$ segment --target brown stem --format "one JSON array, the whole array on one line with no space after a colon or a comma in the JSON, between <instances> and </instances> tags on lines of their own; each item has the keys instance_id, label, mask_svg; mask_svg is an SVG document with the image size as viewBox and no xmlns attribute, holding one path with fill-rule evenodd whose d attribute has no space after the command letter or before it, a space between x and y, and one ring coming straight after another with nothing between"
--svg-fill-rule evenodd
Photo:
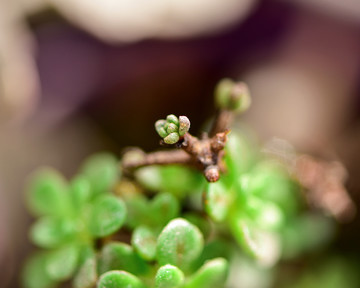
<instances>
[{"instance_id":1,"label":"brown stem","mask_svg":"<svg viewBox=\"0 0 360 288\"><path fill-rule=\"evenodd\" d=\"M158 165L181 164L189 164L192 160L189 154L182 150L173 150L169 151L159 151L146 154L140 150L135 152L142 155L138 157L134 157L134 159L125 159L122 164L123 168L126 170L131 170L146 166L153 165Z\"/></svg>"},{"instance_id":2,"label":"brown stem","mask_svg":"<svg viewBox=\"0 0 360 288\"><path fill-rule=\"evenodd\" d=\"M179 144L182 150L164 151L154 152L146 154L142 150L131 151L123 157L122 166L125 173L131 174L134 169L150 165L159 165L182 164L194 167L203 172L204 175L209 182L215 182L219 179L220 175L221 160L223 155L223 150L226 144L228 131L218 133L211 138L199 139L186 132Z\"/></svg>"},{"instance_id":3,"label":"brown stem","mask_svg":"<svg viewBox=\"0 0 360 288\"><path fill-rule=\"evenodd\" d=\"M302 186L306 188L305 195L308 202L313 206L320 208L333 215L338 221L347 221L352 219L356 211L356 207L349 195L344 185L347 175L346 169L340 162L334 161L329 162L324 160L316 159L308 155L301 155L297 157L294 173L296 177Z\"/></svg>"},{"instance_id":4,"label":"brown stem","mask_svg":"<svg viewBox=\"0 0 360 288\"><path fill-rule=\"evenodd\" d=\"M216 135L217 133L226 131L227 130L228 130L232 123L234 119L234 112L229 110L228 110L223 109L218 111L211 129L210 132L210 137L212 137Z\"/></svg>"}]
</instances>

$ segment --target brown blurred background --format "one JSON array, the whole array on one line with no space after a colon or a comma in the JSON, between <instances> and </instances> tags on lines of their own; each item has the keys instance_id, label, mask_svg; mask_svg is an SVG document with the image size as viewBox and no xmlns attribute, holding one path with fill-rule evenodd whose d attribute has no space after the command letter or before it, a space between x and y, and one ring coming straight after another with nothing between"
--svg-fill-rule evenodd
<instances>
[{"instance_id":1,"label":"brown blurred background","mask_svg":"<svg viewBox=\"0 0 360 288\"><path fill-rule=\"evenodd\" d=\"M300 151L322 154L330 154L342 160L349 172L348 189L357 204L360 199L360 3L355 0L303 0L289 1L283 0L163 1L157 0L145 7L142 1L109 0L96 2L77 0L0 0L0 271L1 287L17 287L21 263L32 248L27 239L27 230L32 220L25 210L23 196L26 176L39 165L53 165L69 178L86 156L96 151L109 150L119 155L125 146L140 146L146 150L157 149L158 138L153 128L154 121L170 113L186 115L191 119L193 134L199 132L203 124L213 113L212 91L217 81L225 76L240 79L249 83L253 98L253 106L242 118L264 141L274 136L287 139ZM353 222L342 226L334 248L341 253L359 254L359 222L357 217Z\"/></svg>"}]
</instances>

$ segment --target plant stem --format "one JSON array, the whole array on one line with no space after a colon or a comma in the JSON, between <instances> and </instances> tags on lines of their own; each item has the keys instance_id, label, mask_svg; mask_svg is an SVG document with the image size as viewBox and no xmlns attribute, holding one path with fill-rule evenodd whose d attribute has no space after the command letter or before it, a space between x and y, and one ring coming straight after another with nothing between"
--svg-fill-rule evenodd
<instances>
[{"instance_id":1,"label":"plant stem","mask_svg":"<svg viewBox=\"0 0 360 288\"><path fill-rule=\"evenodd\" d=\"M182 164L188 164L192 162L191 156L182 150L170 150L168 151L161 151L153 152L145 154L145 152L140 158L123 162L123 168L126 170L131 170L151 165L159 165Z\"/></svg>"},{"instance_id":2,"label":"plant stem","mask_svg":"<svg viewBox=\"0 0 360 288\"><path fill-rule=\"evenodd\" d=\"M215 182L220 178L221 163L223 152L227 139L228 130L216 134L211 138L205 137L202 139L193 136L189 133L186 133L183 138L179 141L178 146L182 150L165 151L161 151L149 153L145 153L140 150L136 150L136 157L124 157L124 161L122 163L122 167L125 172L129 172L131 173L138 168L151 165L162 165L181 164L194 167L201 171L209 182Z\"/></svg>"},{"instance_id":3,"label":"plant stem","mask_svg":"<svg viewBox=\"0 0 360 288\"><path fill-rule=\"evenodd\" d=\"M234 115L235 116L233 111L224 109L220 109L217 113L211 129L209 134L211 138L212 137L214 136L218 133L221 132L228 130L232 123L234 119Z\"/></svg>"},{"instance_id":4,"label":"plant stem","mask_svg":"<svg viewBox=\"0 0 360 288\"><path fill-rule=\"evenodd\" d=\"M296 177L302 186L306 188L305 195L307 201L310 205L324 210L331 214L339 221L347 221L352 219L356 211L356 207L349 195L344 185L347 177L347 172L344 166L339 161L327 161L314 158L308 155L301 155L297 157L294 171Z\"/></svg>"}]
</instances>

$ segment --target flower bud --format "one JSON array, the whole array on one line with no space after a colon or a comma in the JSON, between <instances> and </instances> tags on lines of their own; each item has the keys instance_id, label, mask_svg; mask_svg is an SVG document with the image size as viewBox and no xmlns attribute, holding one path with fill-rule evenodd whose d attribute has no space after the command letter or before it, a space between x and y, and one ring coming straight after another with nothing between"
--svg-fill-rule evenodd
<instances>
[{"instance_id":1,"label":"flower bud","mask_svg":"<svg viewBox=\"0 0 360 288\"><path fill-rule=\"evenodd\" d=\"M185 116L180 116L179 119L179 135L182 136L187 133L190 128L190 120Z\"/></svg>"},{"instance_id":2,"label":"flower bud","mask_svg":"<svg viewBox=\"0 0 360 288\"><path fill-rule=\"evenodd\" d=\"M171 133L167 136L164 138L164 142L167 144L174 144L178 142L179 138L180 138L178 133L174 132L172 133Z\"/></svg>"},{"instance_id":3,"label":"flower bud","mask_svg":"<svg viewBox=\"0 0 360 288\"><path fill-rule=\"evenodd\" d=\"M232 110L239 113L244 111L248 109L251 103L250 93L246 84L242 82L235 82L229 79L224 79L220 81L215 90L215 101L217 106L221 109L227 109Z\"/></svg>"},{"instance_id":4,"label":"flower bud","mask_svg":"<svg viewBox=\"0 0 360 288\"><path fill-rule=\"evenodd\" d=\"M166 123L166 121L162 119L163 120L160 120L156 121L155 126L155 128L160 137L164 138L164 136L165 138L168 134L165 129L164 127Z\"/></svg>"},{"instance_id":5,"label":"flower bud","mask_svg":"<svg viewBox=\"0 0 360 288\"><path fill-rule=\"evenodd\" d=\"M175 124L177 127L179 124L179 119L173 114L171 114L167 116L166 120L167 122Z\"/></svg>"},{"instance_id":6,"label":"flower bud","mask_svg":"<svg viewBox=\"0 0 360 288\"><path fill-rule=\"evenodd\" d=\"M178 130L178 126L174 125L176 124L170 123L169 123L167 127L166 133L167 132L169 134L175 132L179 131Z\"/></svg>"}]
</instances>

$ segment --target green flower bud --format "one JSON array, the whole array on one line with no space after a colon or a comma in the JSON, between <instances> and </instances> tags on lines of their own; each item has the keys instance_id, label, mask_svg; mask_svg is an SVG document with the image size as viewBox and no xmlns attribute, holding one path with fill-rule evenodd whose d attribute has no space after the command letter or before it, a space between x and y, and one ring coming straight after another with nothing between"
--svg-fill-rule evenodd
<instances>
[{"instance_id":1,"label":"green flower bud","mask_svg":"<svg viewBox=\"0 0 360 288\"><path fill-rule=\"evenodd\" d=\"M159 135L161 138L165 138L169 133L162 127L160 127L157 131Z\"/></svg>"},{"instance_id":2,"label":"green flower bud","mask_svg":"<svg viewBox=\"0 0 360 288\"><path fill-rule=\"evenodd\" d=\"M164 138L164 136L165 138L168 134L165 129L164 126L168 123L164 120L162 119L157 121L156 120L155 127L155 128L160 137Z\"/></svg>"},{"instance_id":3,"label":"green flower bud","mask_svg":"<svg viewBox=\"0 0 360 288\"><path fill-rule=\"evenodd\" d=\"M179 131L178 130L178 126L174 125L176 124L170 123L169 122L166 132L169 134L175 132Z\"/></svg>"},{"instance_id":4,"label":"green flower bud","mask_svg":"<svg viewBox=\"0 0 360 288\"><path fill-rule=\"evenodd\" d=\"M224 79L220 81L215 90L215 101L217 106L221 109L227 109L232 110L239 113L244 111L248 109L251 103L250 93L246 84L242 82L235 82L229 79Z\"/></svg>"},{"instance_id":5,"label":"green flower bud","mask_svg":"<svg viewBox=\"0 0 360 288\"><path fill-rule=\"evenodd\" d=\"M190 120L185 116L180 116L179 119L179 135L182 136L189 131L190 127Z\"/></svg>"},{"instance_id":6,"label":"green flower bud","mask_svg":"<svg viewBox=\"0 0 360 288\"><path fill-rule=\"evenodd\" d=\"M229 104L229 100L231 93L232 88L234 84L234 82L230 79L222 79L217 85L215 89L215 102L219 109L228 109Z\"/></svg>"},{"instance_id":7,"label":"green flower bud","mask_svg":"<svg viewBox=\"0 0 360 288\"><path fill-rule=\"evenodd\" d=\"M165 127L163 126L167 123L166 120L162 119L158 120L155 122L155 128L157 129L161 127Z\"/></svg>"},{"instance_id":8,"label":"green flower bud","mask_svg":"<svg viewBox=\"0 0 360 288\"><path fill-rule=\"evenodd\" d=\"M167 122L175 124L177 127L179 124L179 119L173 114L171 114L167 116L166 120Z\"/></svg>"},{"instance_id":9,"label":"green flower bud","mask_svg":"<svg viewBox=\"0 0 360 288\"><path fill-rule=\"evenodd\" d=\"M234 111L238 112L242 112L247 110L250 107L251 101L250 93L248 87L245 83L241 82L237 82L239 83L235 83L232 89L232 91L230 101L230 105Z\"/></svg>"},{"instance_id":10,"label":"green flower bud","mask_svg":"<svg viewBox=\"0 0 360 288\"><path fill-rule=\"evenodd\" d=\"M164 138L164 142L167 144L174 144L178 142L180 137L179 138L179 134L175 132L174 133L170 133L167 137Z\"/></svg>"}]
</instances>

